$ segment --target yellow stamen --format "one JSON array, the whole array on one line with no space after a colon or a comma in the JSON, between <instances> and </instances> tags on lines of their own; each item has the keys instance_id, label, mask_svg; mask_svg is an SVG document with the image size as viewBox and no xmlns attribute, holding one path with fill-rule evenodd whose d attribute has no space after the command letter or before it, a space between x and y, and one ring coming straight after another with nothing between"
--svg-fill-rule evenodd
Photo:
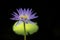
<instances>
[{"instance_id":1,"label":"yellow stamen","mask_svg":"<svg viewBox=\"0 0 60 40\"><path fill-rule=\"evenodd\" d=\"M22 18L27 19L29 17L27 15L23 15L19 17Z\"/></svg>"}]
</instances>

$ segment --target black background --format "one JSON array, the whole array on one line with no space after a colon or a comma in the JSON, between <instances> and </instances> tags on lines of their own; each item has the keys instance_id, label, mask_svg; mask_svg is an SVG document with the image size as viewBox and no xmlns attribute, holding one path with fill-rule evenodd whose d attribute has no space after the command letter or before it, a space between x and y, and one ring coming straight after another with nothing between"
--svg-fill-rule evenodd
<instances>
[{"instance_id":1,"label":"black background","mask_svg":"<svg viewBox=\"0 0 60 40\"><path fill-rule=\"evenodd\" d=\"M39 26L39 28L38 32L35 33L35 34L27 36L27 40L54 40L59 38L60 34L59 35L60 30L58 26L56 25L58 25L56 22L56 8L55 4L56 6L55 2L46 0L45 1L41 1L35 0L37 1L33 0L34 1L30 0L1 0L0 3L0 18L1 16L0 21L1 19L0 24L0 40L23 40L23 36L19 35L17 35L13 32L12 27L12 25L17 21L13 21L8 18L11 18L11 13L14 11L16 11L16 8L32 8L34 12L37 12L37 15L40 16L36 19L32 21L37 21ZM57 26L57 27L56 27L56 26Z\"/></svg>"}]
</instances>

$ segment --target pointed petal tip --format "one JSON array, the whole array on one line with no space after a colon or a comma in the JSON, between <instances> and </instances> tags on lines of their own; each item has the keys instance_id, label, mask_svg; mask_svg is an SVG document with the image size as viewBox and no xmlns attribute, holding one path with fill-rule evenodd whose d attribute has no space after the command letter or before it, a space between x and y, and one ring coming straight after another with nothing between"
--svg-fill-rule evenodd
<instances>
[{"instance_id":1,"label":"pointed petal tip","mask_svg":"<svg viewBox=\"0 0 60 40\"><path fill-rule=\"evenodd\" d=\"M19 10L17 9L16 9L17 11Z\"/></svg>"},{"instance_id":2,"label":"pointed petal tip","mask_svg":"<svg viewBox=\"0 0 60 40\"><path fill-rule=\"evenodd\" d=\"M33 17L36 18L38 18L38 16Z\"/></svg>"},{"instance_id":3,"label":"pointed petal tip","mask_svg":"<svg viewBox=\"0 0 60 40\"><path fill-rule=\"evenodd\" d=\"M32 8L29 10L32 11Z\"/></svg>"},{"instance_id":4,"label":"pointed petal tip","mask_svg":"<svg viewBox=\"0 0 60 40\"><path fill-rule=\"evenodd\" d=\"M10 20L14 20L14 18L10 18Z\"/></svg>"},{"instance_id":5,"label":"pointed petal tip","mask_svg":"<svg viewBox=\"0 0 60 40\"><path fill-rule=\"evenodd\" d=\"M14 18L10 18L10 20L19 20L15 18Z\"/></svg>"},{"instance_id":6,"label":"pointed petal tip","mask_svg":"<svg viewBox=\"0 0 60 40\"><path fill-rule=\"evenodd\" d=\"M8 19L12 20L14 19L10 18Z\"/></svg>"},{"instance_id":7,"label":"pointed petal tip","mask_svg":"<svg viewBox=\"0 0 60 40\"><path fill-rule=\"evenodd\" d=\"M29 10L29 9L30 8L26 9Z\"/></svg>"}]
</instances>

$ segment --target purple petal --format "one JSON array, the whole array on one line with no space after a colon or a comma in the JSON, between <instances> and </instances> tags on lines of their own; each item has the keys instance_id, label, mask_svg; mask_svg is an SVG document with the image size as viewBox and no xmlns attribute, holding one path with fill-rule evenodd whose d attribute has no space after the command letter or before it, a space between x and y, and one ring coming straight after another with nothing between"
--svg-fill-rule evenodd
<instances>
[{"instance_id":1,"label":"purple petal","mask_svg":"<svg viewBox=\"0 0 60 40\"><path fill-rule=\"evenodd\" d=\"M30 9L28 13L30 16L33 12L32 9Z\"/></svg>"},{"instance_id":2,"label":"purple petal","mask_svg":"<svg viewBox=\"0 0 60 40\"><path fill-rule=\"evenodd\" d=\"M36 14L35 12L34 14L30 15L30 18L34 18Z\"/></svg>"},{"instance_id":3,"label":"purple petal","mask_svg":"<svg viewBox=\"0 0 60 40\"><path fill-rule=\"evenodd\" d=\"M24 16L26 13L26 9L24 9L23 12Z\"/></svg>"},{"instance_id":4,"label":"purple petal","mask_svg":"<svg viewBox=\"0 0 60 40\"><path fill-rule=\"evenodd\" d=\"M31 8L29 12L31 15L33 12Z\"/></svg>"},{"instance_id":5,"label":"purple petal","mask_svg":"<svg viewBox=\"0 0 60 40\"><path fill-rule=\"evenodd\" d=\"M38 18L38 16L34 16L36 17L32 17L34 18Z\"/></svg>"},{"instance_id":6,"label":"purple petal","mask_svg":"<svg viewBox=\"0 0 60 40\"><path fill-rule=\"evenodd\" d=\"M34 16L38 13L34 13L34 14L31 15Z\"/></svg>"},{"instance_id":7,"label":"purple petal","mask_svg":"<svg viewBox=\"0 0 60 40\"><path fill-rule=\"evenodd\" d=\"M26 12L26 9L24 9L24 12Z\"/></svg>"},{"instance_id":8,"label":"purple petal","mask_svg":"<svg viewBox=\"0 0 60 40\"><path fill-rule=\"evenodd\" d=\"M31 14L30 13L29 7L26 12L27 14Z\"/></svg>"},{"instance_id":9,"label":"purple petal","mask_svg":"<svg viewBox=\"0 0 60 40\"><path fill-rule=\"evenodd\" d=\"M14 14L18 16L19 15L15 12L13 12Z\"/></svg>"},{"instance_id":10,"label":"purple petal","mask_svg":"<svg viewBox=\"0 0 60 40\"><path fill-rule=\"evenodd\" d=\"M32 9L30 9L30 12L32 12Z\"/></svg>"},{"instance_id":11,"label":"purple petal","mask_svg":"<svg viewBox=\"0 0 60 40\"><path fill-rule=\"evenodd\" d=\"M18 10L17 8L17 12L20 14L18 15L22 14L23 11L22 8Z\"/></svg>"},{"instance_id":12,"label":"purple petal","mask_svg":"<svg viewBox=\"0 0 60 40\"><path fill-rule=\"evenodd\" d=\"M27 12L29 12L29 8L28 7Z\"/></svg>"},{"instance_id":13,"label":"purple petal","mask_svg":"<svg viewBox=\"0 0 60 40\"><path fill-rule=\"evenodd\" d=\"M20 20L17 18L9 18L12 20Z\"/></svg>"},{"instance_id":14,"label":"purple petal","mask_svg":"<svg viewBox=\"0 0 60 40\"><path fill-rule=\"evenodd\" d=\"M24 13L27 14L29 17L32 13L32 8L31 10L27 9L28 10Z\"/></svg>"},{"instance_id":15,"label":"purple petal","mask_svg":"<svg viewBox=\"0 0 60 40\"><path fill-rule=\"evenodd\" d=\"M24 19L20 19L19 16L23 15L24 16L24 14L28 16L27 20L34 19L34 18L37 18L38 16L35 16L36 15L36 13L32 14L33 13L32 9L29 10L29 8L27 10L24 8L23 10L21 7L20 9L16 9L17 10L18 14L16 12L13 12L14 14L12 14L15 17L11 18L12 20L24 20ZM19 15L18 15L19 14ZM26 20L25 21L26 21Z\"/></svg>"},{"instance_id":16,"label":"purple petal","mask_svg":"<svg viewBox=\"0 0 60 40\"><path fill-rule=\"evenodd\" d=\"M37 17L39 16L34 16L33 18L32 15L29 19L39 18Z\"/></svg>"},{"instance_id":17,"label":"purple petal","mask_svg":"<svg viewBox=\"0 0 60 40\"><path fill-rule=\"evenodd\" d=\"M14 16L14 17L19 15L15 12L14 11L12 15Z\"/></svg>"}]
</instances>

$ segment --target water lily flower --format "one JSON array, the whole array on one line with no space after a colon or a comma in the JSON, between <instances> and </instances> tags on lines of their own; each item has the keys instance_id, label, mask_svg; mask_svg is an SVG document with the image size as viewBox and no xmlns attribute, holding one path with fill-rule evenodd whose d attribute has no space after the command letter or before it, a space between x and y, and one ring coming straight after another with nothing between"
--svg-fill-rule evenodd
<instances>
[{"instance_id":1,"label":"water lily flower","mask_svg":"<svg viewBox=\"0 0 60 40\"><path fill-rule=\"evenodd\" d=\"M17 12L19 13L13 12L12 16L13 14L14 17L9 19L14 20L15 20L27 22L31 20L32 19L39 17L38 16L34 16L37 14L32 12L32 11L33 10L28 8L27 10L25 9L19 8L21 9L17 9ZM33 14L32 15L32 13L33 13Z\"/></svg>"}]
</instances>

